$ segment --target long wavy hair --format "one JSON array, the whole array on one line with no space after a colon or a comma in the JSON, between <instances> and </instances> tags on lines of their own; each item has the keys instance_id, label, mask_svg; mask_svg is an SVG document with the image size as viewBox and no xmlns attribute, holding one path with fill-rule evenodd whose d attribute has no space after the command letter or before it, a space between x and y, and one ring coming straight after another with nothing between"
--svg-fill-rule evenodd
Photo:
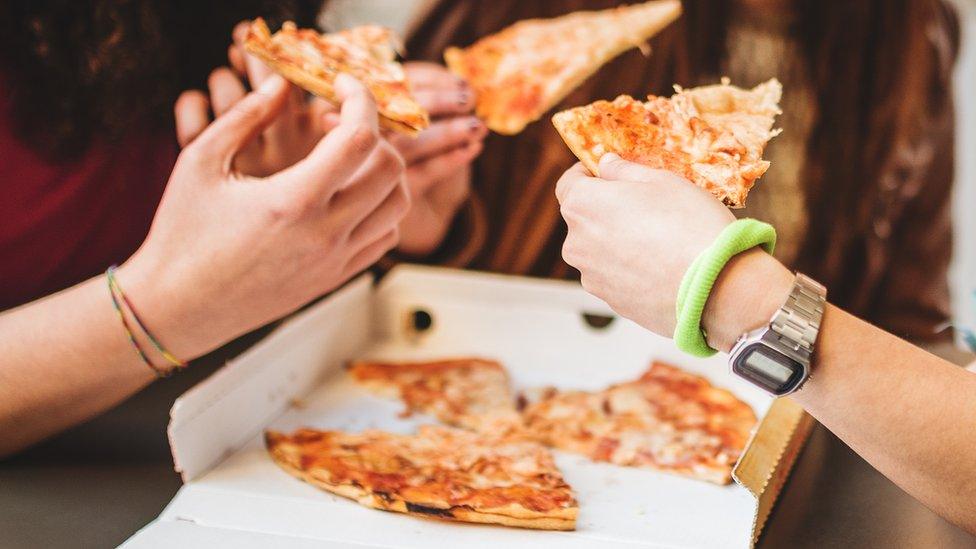
<instances>
[{"instance_id":1,"label":"long wavy hair","mask_svg":"<svg viewBox=\"0 0 976 549\"><path fill-rule=\"evenodd\" d=\"M950 89L951 64L957 52L959 29L954 13L944 0L789 0L796 16L789 31L800 41L800 59L810 75L818 113L809 138L803 181L811 223L797 268L813 274L830 287L846 287L852 295L832 294L841 303L850 304L870 293L853 280L866 271L866 234L885 233L884 219L897 219L907 200L920 193L929 174L921 173L936 148L951 149L953 114ZM726 58L728 22L736 0L682 0L683 15L651 41L654 53L633 73L614 83L615 93L669 94L672 82L690 85L714 82ZM436 57L444 44L468 44L485 32L495 31L519 19L556 16L576 10L609 8L624 3L619 0L561 0L530 2L522 0L442 0L407 45L408 51L421 51ZM844 266L828 272L825 265ZM518 146L531 148L532 144L522 141ZM632 91L625 86L643 83Z\"/></svg>"},{"instance_id":2,"label":"long wavy hair","mask_svg":"<svg viewBox=\"0 0 976 549\"><path fill-rule=\"evenodd\" d=\"M320 3L307 0L216 0L204 2L185 0L11 0L0 3L0 84L6 88L16 132L31 148L53 160L71 160L84 152L93 139L114 141L137 129L165 129L172 124L172 104L183 89L204 87L209 71L226 63L232 28L238 21L261 15L275 22L293 18L304 24L312 24Z\"/></svg>"}]
</instances>

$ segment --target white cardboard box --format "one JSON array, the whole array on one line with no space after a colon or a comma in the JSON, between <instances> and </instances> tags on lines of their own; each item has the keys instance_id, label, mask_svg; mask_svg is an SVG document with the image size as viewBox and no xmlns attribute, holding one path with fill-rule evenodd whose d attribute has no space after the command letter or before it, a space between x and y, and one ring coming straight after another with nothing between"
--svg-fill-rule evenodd
<instances>
[{"instance_id":1,"label":"white cardboard box","mask_svg":"<svg viewBox=\"0 0 976 549\"><path fill-rule=\"evenodd\" d=\"M178 547L487 547L748 547L754 543L811 424L810 418L788 399L773 401L751 386L728 375L724 357L698 361L680 353L669 340L655 336L619 317L603 328L594 328L584 315L613 316L607 306L570 283L402 265L376 285L365 276L285 323L267 338L178 399L172 408L169 432L175 465L186 483L160 516L125 543L125 548ZM736 484L724 487L661 473L594 463L582 457L557 452L557 462L581 501L576 532L548 532L444 522L372 510L299 481L276 467L263 447L262 434L267 427L287 431L303 426L357 430L374 427L408 433L430 417L399 418L400 404L371 395L348 380L342 366L351 359L366 356L395 359L432 358L474 354L498 359L509 368L516 389L547 385L570 388L595 389L640 375L652 359L663 359L710 378L716 385L727 387L753 406L762 421L735 471ZM426 312L433 324L424 332L415 328Z\"/></svg>"}]
</instances>

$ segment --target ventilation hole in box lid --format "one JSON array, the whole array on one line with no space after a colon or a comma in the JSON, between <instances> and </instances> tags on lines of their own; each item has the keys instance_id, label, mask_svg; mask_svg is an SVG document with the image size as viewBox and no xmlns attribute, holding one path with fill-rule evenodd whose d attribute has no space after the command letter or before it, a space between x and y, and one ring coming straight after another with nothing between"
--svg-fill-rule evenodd
<instances>
[{"instance_id":1,"label":"ventilation hole in box lid","mask_svg":"<svg viewBox=\"0 0 976 549\"><path fill-rule=\"evenodd\" d=\"M423 309L415 309L410 314L410 325L413 331L417 333L423 333L428 331L433 328L434 321L432 315L427 311Z\"/></svg>"},{"instance_id":2,"label":"ventilation hole in box lid","mask_svg":"<svg viewBox=\"0 0 976 549\"><path fill-rule=\"evenodd\" d=\"M582 313L582 317L585 323L590 327L597 330L603 330L609 327L615 319L617 317L610 315L604 315L589 313Z\"/></svg>"}]
</instances>

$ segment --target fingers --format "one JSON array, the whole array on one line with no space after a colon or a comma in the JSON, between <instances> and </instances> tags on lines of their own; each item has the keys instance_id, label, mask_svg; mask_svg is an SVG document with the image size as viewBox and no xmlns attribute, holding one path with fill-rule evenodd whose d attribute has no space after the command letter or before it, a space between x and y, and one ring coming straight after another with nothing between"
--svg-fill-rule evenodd
<instances>
[{"instance_id":1,"label":"fingers","mask_svg":"<svg viewBox=\"0 0 976 549\"><path fill-rule=\"evenodd\" d=\"M467 145L470 141L479 141L484 138L487 133L487 129L483 123L475 117L455 117L450 119L434 122L415 138L398 135L393 138L394 143L408 164L414 163L446 151Z\"/></svg>"},{"instance_id":2,"label":"fingers","mask_svg":"<svg viewBox=\"0 0 976 549\"><path fill-rule=\"evenodd\" d=\"M205 94L198 90L191 90L182 93L174 105L175 125L178 142L181 148L186 146L201 133L205 130L210 121L208 110L209 103Z\"/></svg>"},{"instance_id":3,"label":"fingers","mask_svg":"<svg viewBox=\"0 0 976 549\"><path fill-rule=\"evenodd\" d=\"M473 141L445 153L432 157L410 166L407 172L407 178L410 185L410 192L413 197L418 197L424 194L435 184L450 176L457 174L458 170L472 162L482 151L484 144L480 141Z\"/></svg>"},{"instance_id":4,"label":"fingers","mask_svg":"<svg viewBox=\"0 0 976 549\"><path fill-rule=\"evenodd\" d=\"M245 87L240 79L233 71L226 67L221 67L214 70L210 75L208 79L208 85L210 90L211 104L216 117L220 117L228 111L238 102L244 98L247 93Z\"/></svg>"},{"instance_id":5,"label":"fingers","mask_svg":"<svg viewBox=\"0 0 976 549\"><path fill-rule=\"evenodd\" d=\"M228 48L228 61L230 66L239 77L246 77L246 66L244 58L244 51L235 44L231 44Z\"/></svg>"},{"instance_id":6,"label":"fingers","mask_svg":"<svg viewBox=\"0 0 976 549\"><path fill-rule=\"evenodd\" d=\"M391 228L395 228L410 209L410 200L406 191L402 185L396 185L387 196L381 204L356 226L350 236L350 240L353 244L371 242L388 232Z\"/></svg>"},{"instance_id":7,"label":"fingers","mask_svg":"<svg viewBox=\"0 0 976 549\"><path fill-rule=\"evenodd\" d=\"M412 93L419 104L427 110L433 119L448 116L462 115L470 113L475 105L475 95L464 82L452 83L450 87L445 89L419 89Z\"/></svg>"},{"instance_id":8,"label":"fingers","mask_svg":"<svg viewBox=\"0 0 976 549\"><path fill-rule=\"evenodd\" d=\"M470 113L475 105L475 95L466 82L449 71L441 65L424 62L411 62L404 65L412 93L417 100L430 114L432 118Z\"/></svg>"},{"instance_id":9,"label":"fingers","mask_svg":"<svg viewBox=\"0 0 976 549\"><path fill-rule=\"evenodd\" d=\"M340 120L339 113L335 112L325 112L321 117L321 128L323 133L327 133L331 131L336 128L340 124Z\"/></svg>"},{"instance_id":10,"label":"fingers","mask_svg":"<svg viewBox=\"0 0 976 549\"><path fill-rule=\"evenodd\" d=\"M596 182L596 178L591 177L586 169L581 163L577 162L561 176L556 185L556 196L560 204L564 204L568 196L574 188L581 184L587 184Z\"/></svg>"},{"instance_id":11,"label":"fingers","mask_svg":"<svg viewBox=\"0 0 976 549\"><path fill-rule=\"evenodd\" d=\"M243 37L235 44L243 57L244 68L249 82L252 87L260 86L260 84L274 73L266 64L255 56L246 52L243 43Z\"/></svg>"},{"instance_id":12,"label":"fingers","mask_svg":"<svg viewBox=\"0 0 976 549\"><path fill-rule=\"evenodd\" d=\"M247 95L206 129L196 140L194 144L209 155L217 155L228 170L235 153L267 127L281 111L287 98L288 85L281 77L276 76L269 79L257 90Z\"/></svg>"},{"instance_id":13,"label":"fingers","mask_svg":"<svg viewBox=\"0 0 976 549\"><path fill-rule=\"evenodd\" d=\"M335 90L341 104L340 121L341 125L366 125L374 130L378 128L377 108L373 96L363 84L349 75L342 73L335 79Z\"/></svg>"},{"instance_id":14,"label":"fingers","mask_svg":"<svg viewBox=\"0 0 976 549\"><path fill-rule=\"evenodd\" d=\"M244 46L251 22L246 20L237 24L232 33L234 44L230 47L229 58L235 71L246 77L252 89L258 87L270 76L275 73L269 66L257 57L247 52ZM292 86L289 102L295 108L301 107L305 101L305 92L297 86Z\"/></svg>"},{"instance_id":15,"label":"fingers","mask_svg":"<svg viewBox=\"0 0 976 549\"><path fill-rule=\"evenodd\" d=\"M351 231L357 226L381 204L389 194L401 186L403 169L402 160L389 145L378 147L345 188L336 193L330 205L334 212L330 217L329 222L348 227Z\"/></svg>"},{"instance_id":16,"label":"fingers","mask_svg":"<svg viewBox=\"0 0 976 549\"><path fill-rule=\"evenodd\" d=\"M411 84L412 89L417 90L425 88L444 88L449 87L458 83L464 83L463 79L451 72L443 65L438 63L419 61L410 61L403 64L406 75Z\"/></svg>"},{"instance_id":17,"label":"fingers","mask_svg":"<svg viewBox=\"0 0 976 549\"><path fill-rule=\"evenodd\" d=\"M608 180L629 181L640 181L644 182L665 179L669 180L680 177L672 173L664 170L655 169L622 159L620 156L614 153L606 153L600 159L599 166L600 178Z\"/></svg>"},{"instance_id":18,"label":"fingers","mask_svg":"<svg viewBox=\"0 0 976 549\"><path fill-rule=\"evenodd\" d=\"M398 231L394 228L375 241L365 247L349 260L343 272L342 279L347 280L375 263L397 244L399 237Z\"/></svg>"},{"instance_id":19,"label":"fingers","mask_svg":"<svg viewBox=\"0 0 976 549\"><path fill-rule=\"evenodd\" d=\"M232 39L235 45L242 47L245 41L251 24L251 20L242 20L236 24L232 32Z\"/></svg>"},{"instance_id":20,"label":"fingers","mask_svg":"<svg viewBox=\"0 0 976 549\"><path fill-rule=\"evenodd\" d=\"M316 193L327 199L345 184L369 157L380 143L376 106L369 91L354 78L341 74L336 81L336 91L342 102L338 126L321 139L309 155L285 171L295 175L294 179L304 185L313 186Z\"/></svg>"}]
</instances>

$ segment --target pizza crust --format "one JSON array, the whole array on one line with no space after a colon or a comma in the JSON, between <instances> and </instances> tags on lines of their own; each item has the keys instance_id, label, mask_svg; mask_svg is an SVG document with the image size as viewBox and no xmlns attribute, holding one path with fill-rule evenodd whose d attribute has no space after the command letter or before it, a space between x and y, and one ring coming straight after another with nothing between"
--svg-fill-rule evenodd
<instances>
[{"instance_id":1,"label":"pizza crust","mask_svg":"<svg viewBox=\"0 0 976 549\"><path fill-rule=\"evenodd\" d=\"M567 146L593 176L599 177L599 162L600 158L595 151L589 147L585 129L580 122L576 112L572 109L555 113L550 120Z\"/></svg>"},{"instance_id":2,"label":"pizza crust","mask_svg":"<svg viewBox=\"0 0 976 549\"><path fill-rule=\"evenodd\" d=\"M574 530L578 511L577 506L541 512L537 512L516 504L499 507L488 507L477 510L467 506L455 506L445 507L409 502L392 492L383 497L363 487L348 483L337 483L301 468L302 454L298 448L290 446L285 435L269 430L265 434L265 444L274 461L289 474L319 488L354 501L366 507L431 519L500 525L514 527L544 530Z\"/></svg>"},{"instance_id":3,"label":"pizza crust","mask_svg":"<svg viewBox=\"0 0 976 549\"><path fill-rule=\"evenodd\" d=\"M271 69L296 85L319 97L324 99L335 105L340 105L341 101L336 93L332 82L324 78L319 77L291 64L284 62L275 55L271 46L272 34L264 21L259 18L252 23L248 37L245 43L245 49L268 65ZM392 118L380 112L378 116L379 123L382 127L411 136L415 136L427 126L424 122L413 125Z\"/></svg>"},{"instance_id":4,"label":"pizza crust","mask_svg":"<svg viewBox=\"0 0 976 549\"><path fill-rule=\"evenodd\" d=\"M623 94L612 101L603 100L557 113L550 119L569 148L592 174L599 176L599 160L606 153L613 152L627 160L676 173L708 191L732 208L744 207L749 190L770 166L762 157L767 142L781 131L773 129L775 116L781 112L778 103L783 89L776 78L748 90L731 86L726 78L721 84L685 90L676 86L676 93L669 98L651 96L643 103Z\"/></svg>"},{"instance_id":5,"label":"pizza crust","mask_svg":"<svg viewBox=\"0 0 976 549\"><path fill-rule=\"evenodd\" d=\"M481 39L468 48L448 47L444 54L445 63L452 72L469 82L476 94L476 114L485 121L487 127L499 134L512 135L519 133L530 123L537 120L612 59L635 47L649 54L648 40L681 16L681 3L676 0L656 0L599 11L581 11L550 19L532 19L520 21L498 33ZM526 36L536 39L566 42L566 38L558 35L568 27L579 29L610 29L614 39L588 32L583 38L573 36L574 50L563 55L567 59L556 59L540 54L546 47L530 43L533 47L515 45ZM539 74L539 65L578 63L578 58L585 55L591 56L574 70L557 76ZM495 73L507 56L516 59L521 69L521 76L514 85L508 77ZM511 109L511 105L527 99L538 103L526 112Z\"/></svg>"}]
</instances>

